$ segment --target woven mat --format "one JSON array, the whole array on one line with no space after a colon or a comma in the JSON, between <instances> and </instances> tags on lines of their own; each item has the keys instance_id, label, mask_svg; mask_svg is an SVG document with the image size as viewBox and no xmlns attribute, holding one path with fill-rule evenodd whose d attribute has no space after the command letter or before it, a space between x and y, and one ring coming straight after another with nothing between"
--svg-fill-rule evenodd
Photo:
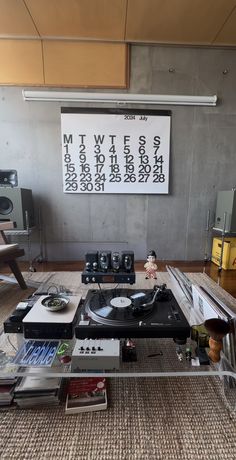
<instances>
[{"instance_id":1,"label":"woven mat","mask_svg":"<svg viewBox=\"0 0 236 460\"><path fill-rule=\"evenodd\" d=\"M205 377L184 378L125 378L109 379L109 408L105 411L71 415L64 415L64 407L29 410L5 410L0 412L0 459L35 460L73 460L181 460L236 460L236 415L227 409L222 392L222 387L218 379ZM20 297L24 299L26 292L21 297L17 286L0 286L0 306L6 310L12 309ZM54 273L50 278L49 283L56 283L78 290L81 275L77 272ZM46 273L31 273L24 276L36 281L45 282L50 274ZM202 283L202 275L209 284L214 283L203 274L191 274ZM221 294L236 306L233 298L217 287ZM168 275L160 272L158 283L166 282ZM5 290L11 295L7 307L3 305L2 298L9 299ZM139 282L144 274L138 274Z\"/></svg>"},{"instance_id":2,"label":"woven mat","mask_svg":"<svg viewBox=\"0 0 236 460\"><path fill-rule=\"evenodd\" d=\"M214 379L204 378L140 379L111 379L109 387L109 408L105 411L72 415L64 415L64 407L49 409L7 411L1 414L0 425L1 429L0 446L2 454L0 459L37 460L69 460L73 459L86 460L188 460L234 460L236 456L236 439L235 416L227 411L221 398L218 384Z\"/></svg>"}]
</instances>

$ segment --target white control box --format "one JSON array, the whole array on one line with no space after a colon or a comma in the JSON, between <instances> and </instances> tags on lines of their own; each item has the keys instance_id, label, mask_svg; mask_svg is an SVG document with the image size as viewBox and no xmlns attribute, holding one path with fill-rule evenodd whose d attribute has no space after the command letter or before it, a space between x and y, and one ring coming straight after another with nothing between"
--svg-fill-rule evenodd
<instances>
[{"instance_id":1,"label":"white control box","mask_svg":"<svg viewBox=\"0 0 236 460\"><path fill-rule=\"evenodd\" d=\"M77 339L75 345L72 356L71 368L72 372L78 372L82 370L118 370L120 365L120 341L116 339L97 339L99 340L87 339L81 340Z\"/></svg>"}]
</instances>

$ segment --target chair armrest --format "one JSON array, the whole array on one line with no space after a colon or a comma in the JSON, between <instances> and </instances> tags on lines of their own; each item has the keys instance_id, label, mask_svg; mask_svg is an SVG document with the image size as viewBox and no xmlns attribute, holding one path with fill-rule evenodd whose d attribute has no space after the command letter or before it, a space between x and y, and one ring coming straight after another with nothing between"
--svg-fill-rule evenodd
<instances>
[{"instance_id":1,"label":"chair armrest","mask_svg":"<svg viewBox=\"0 0 236 460\"><path fill-rule=\"evenodd\" d=\"M14 223L11 221L7 222L0 222L0 231L8 230L13 229L14 229Z\"/></svg>"},{"instance_id":2,"label":"chair armrest","mask_svg":"<svg viewBox=\"0 0 236 460\"><path fill-rule=\"evenodd\" d=\"M9 254L16 251L16 248L17 250L19 248L18 244L0 244L0 257L6 254Z\"/></svg>"},{"instance_id":3,"label":"chair armrest","mask_svg":"<svg viewBox=\"0 0 236 460\"><path fill-rule=\"evenodd\" d=\"M0 263L5 262L3 263L8 263L9 261L14 260L19 257L23 256L25 253L24 249L20 249L18 245L19 244L2 244L4 245L0 245Z\"/></svg>"},{"instance_id":4,"label":"chair armrest","mask_svg":"<svg viewBox=\"0 0 236 460\"><path fill-rule=\"evenodd\" d=\"M9 230L14 228L14 223L11 221L7 222L0 222L0 244L7 244L8 242L8 240L5 234L4 233L5 230Z\"/></svg>"}]
</instances>

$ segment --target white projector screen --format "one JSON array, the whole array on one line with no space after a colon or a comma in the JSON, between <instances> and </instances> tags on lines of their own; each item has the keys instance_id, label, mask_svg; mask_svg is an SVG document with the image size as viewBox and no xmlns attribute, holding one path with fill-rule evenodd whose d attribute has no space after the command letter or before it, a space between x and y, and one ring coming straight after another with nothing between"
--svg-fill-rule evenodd
<instances>
[{"instance_id":1,"label":"white projector screen","mask_svg":"<svg viewBox=\"0 0 236 460\"><path fill-rule=\"evenodd\" d=\"M169 168L171 112L156 110L151 111L127 110L61 108L61 115L63 182L63 193L87 193L142 194L169 194Z\"/></svg>"}]
</instances>

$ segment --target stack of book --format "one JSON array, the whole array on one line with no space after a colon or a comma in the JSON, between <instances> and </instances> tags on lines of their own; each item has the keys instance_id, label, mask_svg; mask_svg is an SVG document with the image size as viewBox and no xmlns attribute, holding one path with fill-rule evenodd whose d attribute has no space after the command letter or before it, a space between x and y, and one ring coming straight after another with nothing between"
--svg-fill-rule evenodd
<instances>
[{"instance_id":1,"label":"stack of book","mask_svg":"<svg viewBox=\"0 0 236 460\"><path fill-rule=\"evenodd\" d=\"M10 385L3 385L1 382L0 389L0 406L9 406L11 403L13 399L14 393L14 386Z\"/></svg>"},{"instance_id":2,"label":"stack of book","mask_svg":"<svg viewBox=\"0 0 236 460\"><path fill-rule=\"evenodd\" d=\"M68 387L66 401L66 406L65 410L66 414L73 414L82 412L97 411L107 409L107 396L106 379L102 377L90 377L86 378L71 378Z\"/></svg>"},{"instance_id":3,"label":"stack of book","mask_svg":"<svg viewBox=\"0 0 236 460\"><path fill-rule=\"evenodd\" d=\"M8 406L12 403L14 395L14 391L15 385L18 379L14 376L14 372L17 370L18 366L13 365L9 363L8 364L0 369L0 375L1 373L0 380L0 406Z\"/></svg>"},{"instance_id":4,"label":"stack of book","mask_svg":"<svg viewBox=\"0 0 236 460\"><path fill-rule=\"evenodd\" d=\"M24 408L35 407L41 405L47 406L50 405L58 405L60 401L61 397L62 387L62 378L56 377L48 377L44 376L44 372L54 372L50 367L49 369L41 368L29 367L20 369L21 373L22 372L26 371L35 374L32 376L29 375L21 378L18 382L15 387L14 396L14 401L20 408Z\"/></svg>"}]
</instances>

